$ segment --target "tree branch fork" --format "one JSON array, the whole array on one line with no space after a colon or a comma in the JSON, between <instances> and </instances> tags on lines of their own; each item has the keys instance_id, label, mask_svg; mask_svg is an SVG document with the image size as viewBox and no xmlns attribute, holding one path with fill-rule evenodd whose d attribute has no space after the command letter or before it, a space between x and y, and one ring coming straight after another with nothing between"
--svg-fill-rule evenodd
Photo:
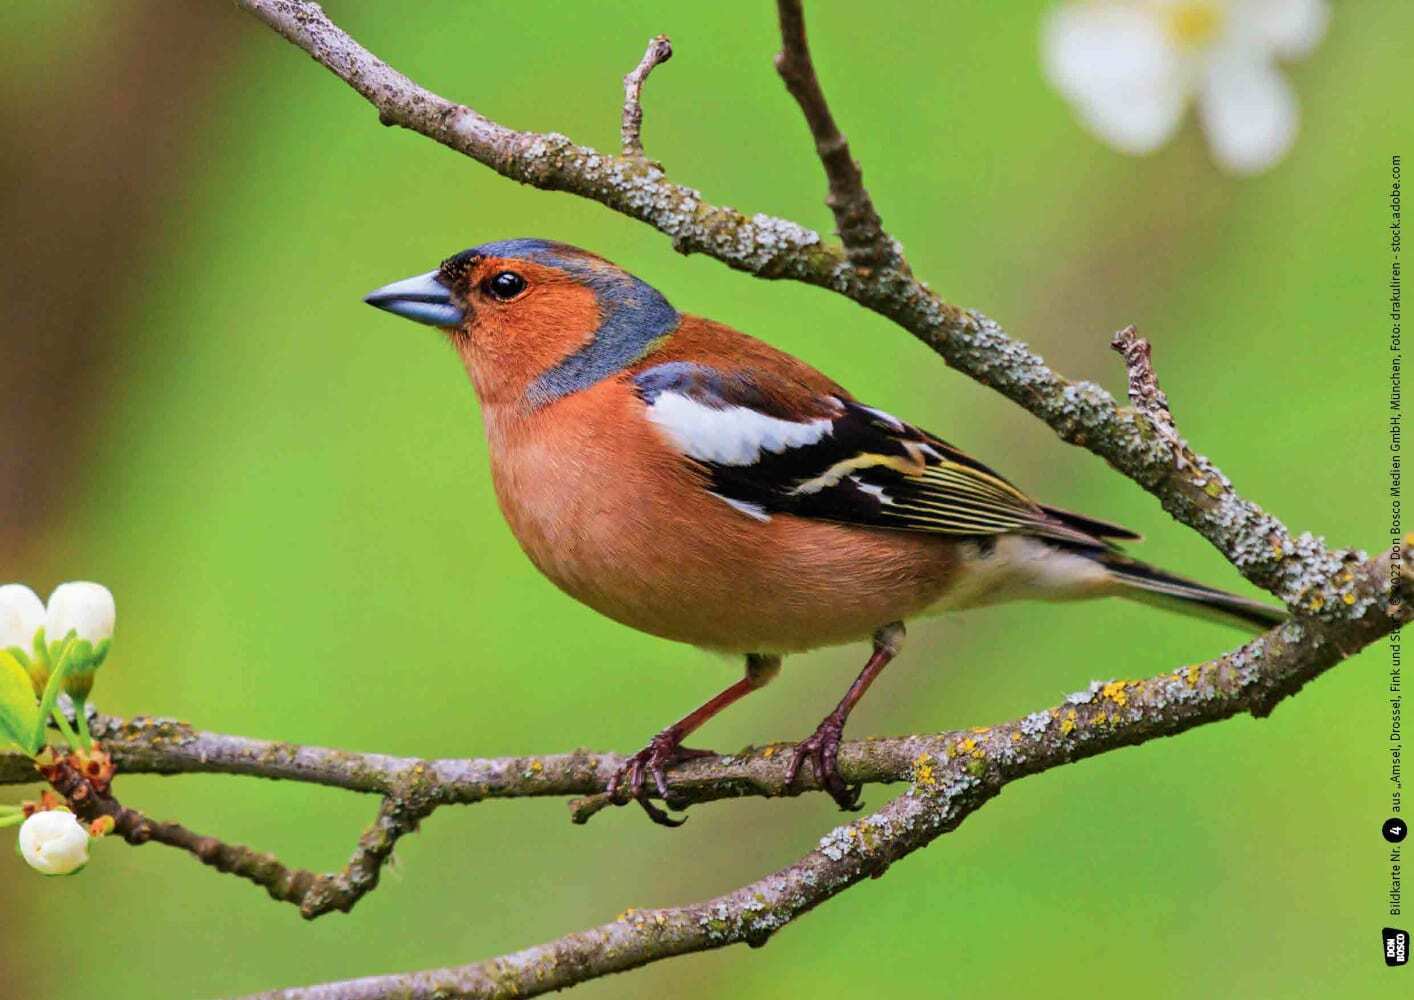
<instances>
[{"instance_id":1,"label":"tree branch fork","mask_svg":"<svg viewBox=\"0 0 1414 1000\"><path fill-rule=\"evenodd\" d=\"M1062 702L1008 723L964 731L850 742L839 750L840 771L850 783L907 783L907 789L881 808L835 828L796 863L722 896L689 906L627 912L612 922L474 965L366 978L262 994L282 998L486 997L531 996L672 956L742 942L756 946L801 914L947 832L1014 780L1079 759L1245 713L1262 717L1316 676L1409 620L1414 584L1400 546L1372 558L1290 532L1280 521L1237 493L1224 474L1180 437L1153 368L1150 346L1130 327L1113 338L1130 375L1128 407L1091 382L1067 380L982 313L951 305L913 275L900 244L887 233L823 93L809 50L800 0L776 0L782 46L776 65L814 140L841 246L794 222L710 204L694 189L674 182L642 149L642 91L651 72L673 54L666 36L653 38L639 64L625 77L619 155L604 154L558 135L513 130L420 87L369 52L305 0L236 0L237 4L315 59L374 106L381 122L414 130L516 181L582 196L656 228L683 253L701 253L759 277L795 280L826 288L886 317L928 345L951 367L1012 399L1070 443L1086 448L1155 496L1169 513L1211 542L1247 579L1285 601L1296 617L1223 656L1144 679L1097 681ZM424 760L293 745L199 731L171 720L103 718L93 725L121 773L226 773L321 784L379 797L379 808L343 871L321 875L285 866L274 857L144 817L74 770L54 766L46 776L84 818L113 817L115 830L131 843L159 842L186 851L211 867L249 880L311 917L349 908L372 889L397 840L442 806L530 796L572 796L571 817L583 823L609 803L600 790L624 762L623 756L582 751L539 757ZM685 763L669 772L668 804L680 808L747 795L778 797L818 790L812 774L788 788L784 747L772 745ZM0 753L0 785L34 781L32 761Z\"/></svg>"}]
</instances>

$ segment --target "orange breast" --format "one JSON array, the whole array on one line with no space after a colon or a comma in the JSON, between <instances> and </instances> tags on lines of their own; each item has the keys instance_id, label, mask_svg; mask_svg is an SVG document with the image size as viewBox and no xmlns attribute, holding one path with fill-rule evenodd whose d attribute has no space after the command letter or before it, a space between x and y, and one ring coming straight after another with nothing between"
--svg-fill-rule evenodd
<instances>
[{"instance_id":1,"label":"orange breast","mask_svg":"<svg viewBox=\"0 0 1414 1000\"><path fill-rule=\"evenodd\" d=\"M643 416L643 404L623 379L612 379L525 416L495 405L486 408L494 483L500 505L518 541L536 566L568 594L615 620L654 635L726 652L787 652L865 639L880 625L919 614L945 594L959 567L956 544L938 536L857 528L779 514L763 523L708 493L701 477Z\"/></svg>"}]
</instances>

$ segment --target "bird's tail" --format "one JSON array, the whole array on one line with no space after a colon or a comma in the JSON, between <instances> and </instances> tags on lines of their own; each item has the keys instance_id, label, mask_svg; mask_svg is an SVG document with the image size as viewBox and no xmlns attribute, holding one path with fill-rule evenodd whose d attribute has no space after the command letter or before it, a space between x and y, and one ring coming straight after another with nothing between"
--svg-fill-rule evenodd
<instances>
[{"instance_id":1,"label":"bird's tail","mask_svg":"<svg viewBox=\"0 0 1414 1000\"><path fill-rule=\"evenodd\" d=\"M1250 631L1253 625L1262 631L1289 618L1285 610L1210 587L1166 572L1113 550L1102 550L1085 553L1107 569L1116 582L1122 585L1121 596L1178 612L1241 627Z\"/></svg>"}]
</instances>

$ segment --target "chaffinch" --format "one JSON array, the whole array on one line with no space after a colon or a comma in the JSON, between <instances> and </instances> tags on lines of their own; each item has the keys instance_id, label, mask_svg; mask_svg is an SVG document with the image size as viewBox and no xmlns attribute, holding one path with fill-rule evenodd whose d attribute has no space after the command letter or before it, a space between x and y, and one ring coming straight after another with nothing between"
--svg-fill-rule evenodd
<instances>
[{"instance_id":1,"label":"chaffinch","mask_svg":"<svg viewBox=\"0 0 1414 1000\"><path fill-rule=\"evenodd\" d=\"M461 357L482 406L496 494L506 520L530 560L566 593L621 623L664 638L745 656L745 677L655 736L609 783L611 797L622 802L621 785L659 822L675 823L645 795L648 775L666 801L665 767L708 752L689 750L681 741L715 714L776 676L784 654L872 638L873 654L842 700L793 754L787 775L793 783L805 759L842 808L858 808L858 790L843 783L835 756L848 713L900 648L906 619L1021 598L1061 600L1116 595L1262 627L1282 621L1285 612L1163 572L1120 553L1114 541L1139 538L1122 527L1035 502L995 471L938 437L854 399L846 390L798 359L720 323L678 313L656 289L598 256L565 244L530 238L482 244L449 258L433 271L385 286L365 298L379 308L444 330Z\"/></svg>"}]
</instances>

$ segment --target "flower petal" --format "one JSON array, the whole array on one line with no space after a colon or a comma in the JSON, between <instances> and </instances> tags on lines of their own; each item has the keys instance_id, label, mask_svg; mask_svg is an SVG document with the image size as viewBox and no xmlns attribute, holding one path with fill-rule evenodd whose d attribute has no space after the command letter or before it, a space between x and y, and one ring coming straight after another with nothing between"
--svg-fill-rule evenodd
<instances>
[{"instance_id":1,"label":"flower petal","mask_svg":"<svg viewBox=\"0 0 1414 1000\"><path fill-rule=\"evenodd\" d=\"M82 868L88 862L90 835L73 814L65 810L35 812L25 821L19 830L18 845L20 854L31 867L45 875L68 875Z\"/></svg>"},{"instance_id":2,"label":"flower petal","mask_svg":"<svg viewBox=\"0 0 1414 1000\"><path fill-rule=\"evenodd\" d=\"M78 639L95 644L112 637L115 623L115 606L113 597L106 587L96 583L82 581L62 584L50 595L46 617L46 639L52 643L62 643L73 631Z\"/></svg>"},{"instance_id":3,"label":"flower petal","mask_svg":"<svg viewBox=\"0 0 1414 1000\"><path fill-rule=\"evenodd\" d=\"M1237 174L1252 174L1266 170L1280 161L1292 145L1298 129L1299 111L1295 96L1287 81L1272 63L1251 58L1250 53L1230 52L1219 54L1210 65L1199 99L1200 118L1216 160L1223 168Z\"/></svg>"},{"instance_id":4,"label":"flower petal","mask_svg":"<svg viewBox=\"0 0 1414 1000\"><path fill-rule=\"evenodd\" d=\"M1043 67L1052 85L1073 103L1083 122L1099 137L1126 153L1152 152L1175 131L1189 95L1182 61L1171 45L1156 17L1135 7L1082 3L1061 7L1050 14L1043 25L1042 42Z\"/></svg>"},{"instance_id":5,"label":"flower petal","mask_svg":"<svg viewBox=\"0 0 1414 1000\"><path fill-rule=\"evenodd\" d=\"M1233 11L1236 34L1250 43L1264 48L1281 58L1288 59L1300 58L1312 52L1324 37L1329 23L1330 11L1326 0L1242 0Z\"/></svg>"},{"instance_id":6,"label":"flower petal","mask_svg":"<svg viewBox=\"0 0 1414 1000\"><path fill-rule=\"evenodd\" d=\"M29 587L19 584L7 584L0 587L0 649L15 647L27 652L32 648L35 634L45 623L45 606Z\"/></svg>"}]
</instances>

